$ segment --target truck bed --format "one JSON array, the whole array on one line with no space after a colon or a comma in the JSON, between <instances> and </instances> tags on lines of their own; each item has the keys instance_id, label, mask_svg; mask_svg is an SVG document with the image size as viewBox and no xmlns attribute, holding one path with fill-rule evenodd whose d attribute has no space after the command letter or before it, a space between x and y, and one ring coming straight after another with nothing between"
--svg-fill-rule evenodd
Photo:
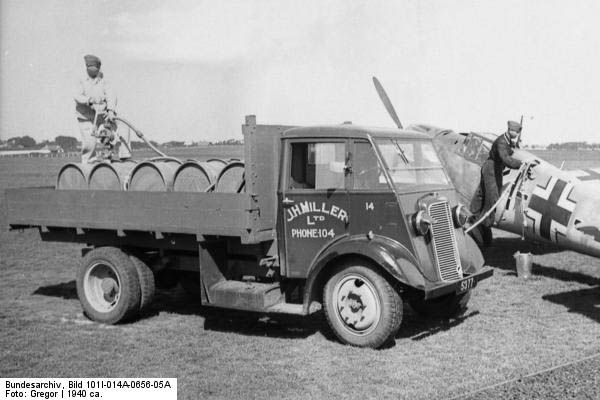
<instances>
[{"instance_id":1,"label":"truck bed","mask_svg":"<svg viewBox=\"0 0 600 400\"><path fill-rule=\"evenodd\" d=\"M259 210L256 198L246 193L196 193L174 192L142 192L79 190L56 190L52 188L23 188L19 189L6 189L5 194L5 209L9 225L14 229L30 227L51 228L67 228L101 230L156 232L174 234L186 234L199 236L212 235L240 237L244 243L255 243L272 237L274 228L259 230Z\"/></svg>"}]
</instances>

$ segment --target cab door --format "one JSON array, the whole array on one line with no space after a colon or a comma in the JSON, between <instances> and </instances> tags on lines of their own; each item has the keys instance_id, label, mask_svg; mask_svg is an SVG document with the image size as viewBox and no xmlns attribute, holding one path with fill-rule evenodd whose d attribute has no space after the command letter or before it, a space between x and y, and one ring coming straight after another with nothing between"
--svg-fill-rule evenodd
<instances>
[{"instance_id":1,"label":"cab door","mask_svg":"<svg viewBox=\"0 0 600 400\"><path fill-rule=\"evenodd\" d=\"M283 225L285 249L285 275L294 278L306 278L313 257L327 244L347 231L350 217L348 210L348 197L347 186L349 171L346 165L347 159L347 140L343 139L317 140L296 139L288 141L286 145L286 167L284 171L280 200L280 220Z\"/></svg>"},{"instance_id":2,"label":"cab door","mask_svg":"<svg viewBox=\"0 0 600 400\"><path fill-rule=\"evenodd\" d=\"M349 225L350 234L367 234L368 232L396 239L410 248L410 240L406 231L403 217L395 194L385 178L383 168L379 163L371 143L363 139L354 139L351 154L351 163L352 171L349 189L349 202L350 212L354 217Z\"/></svg>"}]
</instances>

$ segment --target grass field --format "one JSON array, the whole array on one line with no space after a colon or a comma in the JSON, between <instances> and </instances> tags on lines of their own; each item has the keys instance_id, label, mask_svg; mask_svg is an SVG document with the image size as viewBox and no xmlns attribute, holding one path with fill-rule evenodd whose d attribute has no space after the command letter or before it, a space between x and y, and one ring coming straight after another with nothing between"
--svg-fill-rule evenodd
<instances>
[{"instance_id":1,"label":"grass field","mask_svg":"<svg viewBox=\"0 0 600 400\"><path fill-rule=\"evenodd\" d=\"M467 394L469 399L506 398L600 398L599 361L595 358L558 371L550 370L535 378L527 378L478 393L471 393L479 389L600 353L600 260L550 247L524 243L517 237L502 233L485 255L496 274L476 287L466 315L450 320L422 319L406 307L404 323L393 346L382 350L359 349L341 345L322 332L322 315L273 320L206 310L180 288L169 291L159 291L149 315L133 324L106 326L90 322L83 315L76 294L74 278L82 246L41 242L36 231L7 232L4 215L0 227L0 377L177 377L180 399L213 398L393 398L397 399L446 398ZM23 159L0 159L0 188L53 185L58 170L66 159ZM596 152L582 162L579 153L537 153L557 165L566 159L566 168L577 168L600 165ZM513 253L518 250L534 252L534 275L529 281L515 276ZM180 157L209 158L217 155L239 157L242 148L209 148L194 154L175 154Z\"/></svg>"}]
</instances>

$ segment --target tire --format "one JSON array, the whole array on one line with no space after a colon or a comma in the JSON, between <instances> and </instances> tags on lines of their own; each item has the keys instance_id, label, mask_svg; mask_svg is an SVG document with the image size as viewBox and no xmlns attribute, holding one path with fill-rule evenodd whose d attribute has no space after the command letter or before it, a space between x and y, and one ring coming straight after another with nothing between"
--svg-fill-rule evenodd
<instances>
[{"instance_id":1,"label":"tire","mask_svg":"<svg viewBox=\"0 0 600 400\"><path fill-rule=\"evenodd\" d=\"M344 263L336 268L324 288L323 298L324 308L327 321L333 332L340 341L353 346L379 348L393 339L401 324L403 312L403 305L401 297L388 281L370 264L362 261Z\"/></svg>"},{"instance_id":2,"label":"tire","mask_svg":"<svg viewBox=\"0 0 600 400\"><path fill-rule=\"evenodd\" d=\"M140 304L139 309L140 313L147 311L153 299L155 291L155 280L153 271L148 267L146 263L141 260L136 256L130 255L130 258L136 269L140 285Z\"/></svg>"},{"instance_id":3,"label":"tire","mask_svg":"<svg viewBox=\"0 0 600 400\"><path fill-rule=\"evenodd\" d=\"M85 314L92 320L107 324L114 324L132 319L138 315L140 304L140 285L138 275L135 267L129 256L116 247L100 247L91 251L82 259L77 276L77 292Z\"/></svg>"},{"instance_id":4,"label":"tire","mask_svg":"<svg viewBox=\"0 0 600 400\"><path fill-rule=\"evenodd\" d=\"M414 310L421 315L429 317L444 318L450 318L460 316L466 311L471 295L471 291L458 295L453 293L430 300L424 300L420 298L410 300L409 303Z\"/></svg>"},{"instance_id":5,"label":"tire","mask_svg":"<svg viewBox=\"0 0 600 400\"><path fill-rule=\"evenodd\" d=\"M178 276L179 283L186 293L195 298L200 298L201 296L200 278L199 273L194 272L190 271L181 271Z\"/></svg>"}]
</instances>

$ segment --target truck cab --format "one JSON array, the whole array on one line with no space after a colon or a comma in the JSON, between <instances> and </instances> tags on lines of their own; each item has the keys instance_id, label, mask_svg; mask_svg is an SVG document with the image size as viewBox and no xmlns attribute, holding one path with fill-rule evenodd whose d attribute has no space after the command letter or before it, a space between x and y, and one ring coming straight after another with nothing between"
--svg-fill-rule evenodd
<instances>
[{"instance_id":1,"label":"truck cab","mask_svg":"<svg viewBox=\"0 0 600 400\"><path fill-rule=\"evenodd\" d=\"M457 195L428 136L416 131L362 127L348 123L331 126L303 127L257 125L254 116L248 116L242 128L244 135L245 183L239 193L153 193L149 192L35 189L8 190L6 194L9 222L12 228L38 227L43 240L80 242L88 245L77 279L78 293L86 314L98 322L115 323L134 317L153 292L155 282L164 286L175 275L184 287L197 293L204 305L268 313L310 314L322 309L332 330L341 342L356 346L377 348L392 340L401 325L404 301L420 314L450 317L464 312L472 290L478 282L492 275L475 243L464 231L468 210L457 201ZM135 203L143 203L143 207L131 208Z\"/></svg>"},{"instance_id":2,"label":"truck cab","mask_svg":"<svg viewBox=\"0 0 600 400\"><path fill-rule=\"evenodd\" d=\"M465 207L457 203L455 191L441 164L430 138L420 133L394 129L366 128L346 124L337 126L292 128L283 133L278 196L279 202L280 273L290 278L308 279L309 287L316 276L337 260L344 265L359 266L381 273L417 311L427 314L455 314L460 312L468 300L468 292L479 279L489 276L491 270L481 271L483 258L463 227L468 216ZM352 320L369 316L341 311L348 308L343 298L357 290L371 303L376 303L378 293L373 283L373 290L357 289L367 282L361 274L354 273L352 283L345 283L334 289L326 312L331 323L345 324L353 332ZM328 300L318 296L326 306Z\"/></svg>"}]
</instances>

